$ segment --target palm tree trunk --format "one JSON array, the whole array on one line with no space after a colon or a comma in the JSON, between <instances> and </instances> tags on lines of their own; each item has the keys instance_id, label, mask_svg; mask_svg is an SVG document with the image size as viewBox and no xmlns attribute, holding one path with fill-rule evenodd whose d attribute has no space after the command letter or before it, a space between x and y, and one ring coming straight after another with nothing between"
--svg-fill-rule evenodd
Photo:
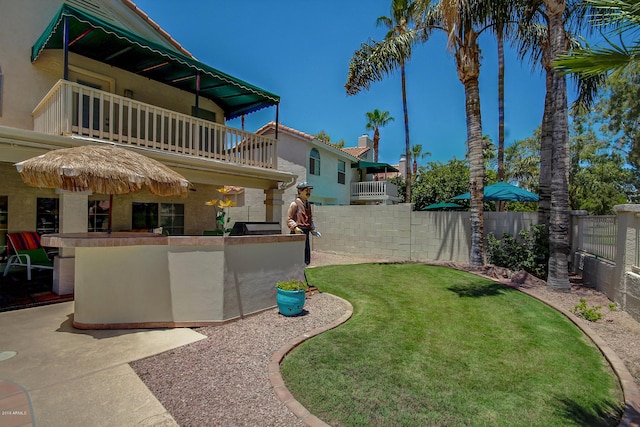
<instances>
[{"instance_id":1,"label":"palm tree trunk","mask_svg":"<svg viewBox=\"0 0 640 427\"><path fill-rule=\"evenodd\" d=\"M480 102L478 80L468 82L465 86L467 128L470 169L470 209L471 231L471 250L469 262L471 266L482 266L484 263L483 246L483 217L484 211L483 207L484 199L483 193L484 187L484 165Z\"/></svg>"},{"instance_id":2,"label":"palm tree trunk","mask_svg":"<svg viewBox=\"0 0 640 427\"><path fill-rule=\"evenodd\" d=\"M409 128L408 115L406 91L406 79L404 61L401 65L401 74L402 96L404 118L405 136L405 155L407 160L405 163L406 187L406 194L405 203L411 203L411 178L410 167L408 159L410 158L410 143Z\"/></svg>"},{"instance_id":3,"label":"palm tree trunk","mask_svg":"<svg viewBox=\"0 0 640 427\"><path fill-rule=\"evenodd\" d=\"M497 160L498 164L498 180L503 182L505 178L504 167L504 93L504 77L505 73L504 60L504 36L501 22L496 30L497 36L498 64L498 114L499 118L498 131L498 156ZM498 211L504 211L504 202L500 201L498 204Z\"/></svg>"},{"instance_id":4,"label":"palm tree trunk","mask_svg":"<svg viewBox=\"0 0 640 427\"><path fill-rule=\"evenodd\" d=\"M551 201L551 184L552 164L553 142L552 134L553 126L553 107L554 103L553 94L553 70L547 67L546 76L546 91L543 116L542 120L541 129L540 162L539 191L538 218L538 224L545 225L548 232Z\"/></svg>"},{"instance_id":5,"label":"palm tree trunk","mask_svg":"<svg viewBox=\"0 0 640 427\"><path fill-rule=\"evenodd\" d=\"M553 142L551 192L551 200L549 225L550 254L547 287L554 290L570 290L571 286L568 278L568 263L570 255L569 228L569 203L568 184L569 162L568 113L565 76L553 72L553 121L552 134ZM552 59L565 52L567 43L562 16L565 4L564 0L546 0L545 4L548 12L549 22L548 26L549 31Z\"/></svg>"},{"instance_id":6,"label":"palm tree trunk","mask_svg":"<svg viewBox=\"0 0 640 427\"><path fill-rule=\"evenodd\" d=\"M471 250L469 260L471 266L484 266L483 244L484 184L484 157L479 87L478 82L480 71L479 47L477 43L477 34L471 29L464 33L464 41L457 49L455 54L458 76L465 89L465 97L468 151L470 167L470 211L471 233Z\"/></svg>"},{"instance_id":7,"label":"palm tree trunk","mask_svg":"<svg viewBox=\"0 0 640 427\"><path fill-rule=\"evenodd\" d=\"M377 126L376 127L374 131L373 145L374 153L374 162L378 162L378 158L379 136L379 130Z\"/></svg>"}]
</instances>

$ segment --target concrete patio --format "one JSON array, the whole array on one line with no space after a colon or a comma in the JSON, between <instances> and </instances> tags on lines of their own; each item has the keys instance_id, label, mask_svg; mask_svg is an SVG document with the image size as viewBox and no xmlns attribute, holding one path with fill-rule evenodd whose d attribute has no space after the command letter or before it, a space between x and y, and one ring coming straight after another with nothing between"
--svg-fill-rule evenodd
<instances>
[{"instance_id":1,"label":"concrete patio","mask_svg":"<svg viewBox=\"0 0 640 427\"><path fill-rule=\"evenodd\" d=\"M73 301L0 313L0 426L35 425L65 426L80 425L122 426L126 425L161 426L178 425L129 366L128 362L156 354L203 339L203 335L187 328L144 330L121 330L82 331L72 327Z\"/></svg>"}]
</instances>

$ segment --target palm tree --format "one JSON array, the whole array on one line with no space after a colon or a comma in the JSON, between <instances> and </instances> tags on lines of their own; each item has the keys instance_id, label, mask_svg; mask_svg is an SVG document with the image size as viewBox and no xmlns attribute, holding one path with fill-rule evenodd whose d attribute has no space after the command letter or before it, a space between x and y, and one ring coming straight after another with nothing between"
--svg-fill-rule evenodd
<instances>
[{"instance_id":1,"label":"palm tree","mask_svg":"<svg viewBox=\"0 0 640 427\"><path fill-rule=\"evenodd\" d=\"M494 32L496 36L497 43L498 65L498 148L497 163L498 181L505 181L504 155L504 141L505 137L504 114L504 82L505 76L504 53L504 38L510 34L509 30L518 14L519 3L508 0L490 0L494 3L490 8L491 20L494 24ZM504 202L499 202L497 206L499 211L504 211Z\"/></svg>"},{"instance_id":2,"label":"palm tree","mask_svg":"<svg viewBox=\"0 0 640 427\"><path fill-rule=\"evenodd\" d=\"M533 35L534 43L522 43L528 48L535 47L533 56L539 60L546 73L546 91L543 118L541 128L539 208L539 223L548 225L549 235L549 264L547 282L547 288L554 290L569 290L568 267L570 250L569 233L569 156L568 113L566 79L564 74L554 69L552 65L557 58L565 55L571 44L565 26L569 23L576 24L577 29L581 24L584 10L578 1L567 8L566 0L530 0L529 15L526 20L527 25L521 27ZM528 23L535 15L542 17L546 25Z\"/></svg>"},{"instance_id":3,"label":"palm tree","mask_svg":"<svg viewBox=\"0 0 640 427\"><path fill-rule=\"evenodd\" d=\"M374 162L378 162L378 153L380 136L379 132L379 128L383 127L389 123L389 122L394 120L394 118L390 116L388 111L381 111L375 108L374 111L365 113L368 121L366 125L366 130L373 130L374 132L373 140L374 158Z\"/></svg>"},{"instance_id":4,"label":"palm tree","mask_svg":"<svg viewBox=\"0 0 640 427\"><path fill-rule=\"evenodd\" d=\"M377 26L383 25L389 30L384 39L392 39L397 35L401 35L408 32L413 22L414 5L411 0L392 0L390 17L382 16L377 19ZM401 57L399 64L401 76L401 84L403 111L405 132L405 154L408 158L410 151L409 122L407 105L406 82L405 63L409 58L412 52L409 50L406 57ZM409 164L407 161L405 170L406 182L406 200L411 201L411 179L409 171Z\"/></svg>"},{"instance_id":5,"label":"palm tree","mask_svg":"<svg viewBox=\"0 0 640 427\"><path fill-rule=\"evenodd\" d=\"M569 44L565 26L566 0L530 0L529 14L525 20L527 25L522 26L533 35L534 43L528 40L523 44L528 48L535 47L533 56L539 60L546 74L546 91L543 118L541 126L539 209L539 224L548 224L549 236L549 263L547 285L549 289L567 290L571 288L568 278L568 263L570 250L568 229L569 221L569 197L568 186L569 160L568 109L565 76L553 69L551 65L556 57L566 52ZM546 25L528 23L534 16L540 17Z\"/></svg>"},{"instance_id":6,"label":"palm tree","mask_svg":"<svg viewBox=\"0 0 640 427\"><path fill-rule=\"evenodd\" d=\"M448 45L454 54L459 79L464 86L467 123L467 140L469 157L470 173L471 250L469 262L473 266L482 266L484 262L483 247L484 205L484 150L480 104L479 82L480 68L480 51L477 38L484 28L478 28L480 23L484 20L483 11L477 4L471 5L467 0L442 0L434 7L429 7L426 11L424 24L427 31L429 27L443 29L448 35Z\"/></svg>"},{"instance_id":7,"label":"palm tree","mask_svg":"<svg viewBox=\"0 0 640 427\"><path fill-rule=\"evenodd\" d=\"M471 220L471 242L470 265L479 266L484 264L483 247L483 188L484 170L483 141L478 80L480 68L480 51L477 40L478 36L484 29L477 28L488 16L486 4L471 4L471 0L444 0L432 6L428 0L415 0L416 28L380 42L371 42L363 45L352 57L346 86L347 91L368 88L371 81L378 81L400 65L410 52L412 44L426 41L433 30L437 29L445 31L449 39L448 45L454 54L459 79L464 86L467 122L467 140L470 166Z\"/></svg>"},{"instance_id":8,"label":"palm tree","mask_svg":"<svg viewBox=\"0 0 640 427\"><path fill-rule=\"evenodd\" d=\"M416 144L411 147L410 158L412 160L412 164L413 178L417 175L418 166L417 161L418 158L424 158L432 154L429 152L422 153L422 144ZM410 203L410 199L406 199L409 201Z\"/></svg>"}]
</instances>

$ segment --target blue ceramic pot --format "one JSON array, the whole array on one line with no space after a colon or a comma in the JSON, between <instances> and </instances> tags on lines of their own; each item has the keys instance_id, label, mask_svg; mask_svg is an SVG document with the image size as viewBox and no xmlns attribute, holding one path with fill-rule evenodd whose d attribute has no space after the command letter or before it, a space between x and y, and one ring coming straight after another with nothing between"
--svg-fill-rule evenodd
<instances>
[{"instance_id":1,"label":"blue ceramic pot","mask_svg":"<svg viewBox=\"0 0 640 427\"><path fill-rule=\"evenodd\" d=\"M299 314L302 312L306 298L305 290L284 290L277 288L276 302L280 313L286 316L294 316Z\"/></svg>"}]
</instances>

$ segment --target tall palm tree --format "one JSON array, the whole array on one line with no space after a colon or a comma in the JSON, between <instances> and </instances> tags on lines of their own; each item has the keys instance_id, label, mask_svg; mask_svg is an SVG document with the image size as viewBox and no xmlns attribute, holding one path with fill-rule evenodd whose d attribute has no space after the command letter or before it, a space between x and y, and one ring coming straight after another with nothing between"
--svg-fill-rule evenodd
<instances>
[{"instance_id":1,"label":"tall palm tree","mask_svg":"<svg viewBox=\"0 0 640 427\"><path fill-rule=\"evenodd\" d=\"M473 266L480 266L484 264L483 245L483 193L484 163L482 129L478 80L480 68L480 50L477 40L478 36L486 27L478 28L487 18L489 5L472 0L443 0L432 6L428 0L416 0L416 29L379 42L370 42L363 45L352 57L346 87L348 92L357 88L368 88L371 82L380 80L399 66L403 58L407 58L413 44L426 41L433 30L443 30L448 36L448 45L453 52L459 79L464 84L467 124L467 141L470 167L471 231L471 250L469 262Z\"/></svg>"},{"instance_id":2,"label":"tall palm tree","mask_svg":"<svg viewBox=\"0 0 640 427\"><path fill-rule=\"evenodd\" d=\"M532 44L535 48L533 56L539 60L546 73L546 90L543 119L541 127L539 210L539 224L548 224L549 236L549 264L547 282L547 288L554 290L569 290L568 268L570 252L569 231L569 158L568 113L566 76L553 68L552 64L560 57L567 53L571 45L566 26L574 26L576 34L583 24L584 8L579 0L569 0L569 6L566 0L529 0L528 15L522 28L535 35ZM535 16L540 17L544 24L529 24ZM590 97L581 93L582 101Z\"/></svg>"},{"instance_id":3,"label":"tall palm tree","mask_svg":"<svg viewBox=\"0 0 640 427\"><path fill-rule=\"evenodd\" d=\"M498 132L498 150L497 161L498 181L505 181L504 154L505 132L504 89L505 73L504 50L504 39L512 33L510 30L519 14L519 9L521 6L521 2L508 0L489 0L492 4L490 7L491 20L494 25L494 32L496 36L498 60ZM497 206L499 211L504 211L504 202L499 202Z\"/></svg>"},{"instance_id":4,"label":"tall palm tree","mask_svg":"<svg viewBox=\"0 0 640 427\"><path fill-rule=\"evenodd\" d=\"M377 19L377 26L383 25L389 30L384 39L392 39L397 35L401 35L408 32L413 22L414 6L411 0L392 0L391 7L391 17L382 16ZM408 116L405 67L406 61L410 58L411 52L409 49L407 57L401 57L399 65L400 69L403 112L405 132L405 156L409 157L410 153L409 118ZM411 202L411 179L408 162L406 162L405 170L406 200Z\"/></svg>"},{"instance_id":5,"label":"tall palm tree","mask_svg":"<svg viewBox=\"0 0 640 427\"><path fill-rule=\"evenodd\" d=\"M539 208L539 224L548 224L549 236L549 263L547 285L549 289L560 290L569 290L568 269L570 249L568 223L569 225L569 152L567 92L565 75L553 69L552 65L555 59L569 51L570 43L566 26L570 24L580 28L584 9L579 1L570 0L568 8L566 0L528 0L529 5L523 28L529 30L533 28L535 52L534 56L539 60L546 74L546 91L543 118L541 128ZM543 23L529 25L536 16Z\"/></svg>"},{"instance_id":6,"label":"tall palm tree","mask_svg":"<svg viewBox=\"0 0 640 427\"><path fill-rule=\"evenodd\" d=\"M378 162L378 155L380 135L379 132L379 128L385 126L390 122L394 120L394 118L390 116L388 111L382 111L375 109L371 112L367 112L366 115L368 121L366 125L366 130L373 130L374 132L373 140L374 158L374 162Z\"/></svg>"},{"instance_id":7,"label":"tall palm tree","mask_svg":"<svg viewBox=\"0 0 640 427\"><path fill-rule=\"evenodd\" d=\"M470 171L470 194L471 250L469 262L473 266L480 266L484 264L483 246L484 204L484 148L480 107L479 79L480 71L480 49L478 43L478 36L486 27L479 27L487 16L484 12L481 4L464 0L441 0L438 4L425 10L424 28L440 28L448 34L448 45L454 54L459 79L464 86L467 124L467 137Z\"/></svg>"},{"instance_id":8,"label":"tall palm tree","mask_svg":"<svg viewBox=\"0 0 640 427\"><path fill-rule=\"evenodd\" d=\"M432 154L429 152L422 152L422 144L416 144L411 147L410 158L412 161L412 169L414 179L417 174L418 167L417 160L419 158L424 158ZM410 198L406 200L410 202Z\"/></svg>"}]
</instances>

